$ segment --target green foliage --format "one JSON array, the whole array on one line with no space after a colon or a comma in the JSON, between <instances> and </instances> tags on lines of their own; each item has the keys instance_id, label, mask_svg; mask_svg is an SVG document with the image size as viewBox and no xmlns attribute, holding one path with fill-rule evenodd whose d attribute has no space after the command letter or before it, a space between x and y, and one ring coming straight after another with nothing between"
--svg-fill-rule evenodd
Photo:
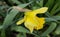
<instances>
[{"instance_id":1,"label":"green foliage","mask_svg":"<svg viewBox=\"0 0 60 37\"><path fill-rule=\"evenodd\" d=\"M19 37L28 37L26 36L32 37L56 37L57 36L60 37L60 6L59 3L60 5L60 0L0 0L0 37L14 37L12 36ZM41 16L45 17L45 21L46 21L45 25L43 29L36 31L35 29L33 33L30 33L28 29L26 28L25 28L24 24L20 26L17 26L16 23L17 21L23 18L23 14L20 12L18 11L20 10L14 9L13 10L13 6L18 6L22 8L27 8L32 10L37 9L43 7L48 7L48 11L43 15ZM21 17L21 15L22 15L22 16ZM39 14L39 16L40 16L40 15ZM33 36L31 36L31 35L32 35ZM59 35L59 36L58 36L58 35Z\"/></svg>"}]
</instances>

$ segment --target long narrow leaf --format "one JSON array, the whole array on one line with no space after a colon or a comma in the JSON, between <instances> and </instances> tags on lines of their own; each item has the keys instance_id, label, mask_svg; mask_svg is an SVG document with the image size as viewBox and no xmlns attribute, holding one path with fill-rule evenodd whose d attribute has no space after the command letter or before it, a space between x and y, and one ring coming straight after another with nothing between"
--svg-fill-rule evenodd
<instances>
[{"instance_id":1,"label":"long narrow leaf","mask_svg":"<svg viewBox=\"0 0 60 37\"><path fill-rule=\"evenodd\" d=\"M56 28L57 24L56 23L52 22L49 28L43 33L42 34L41 36L47 36L49 34Z\"/></svg>"}]
</instances>

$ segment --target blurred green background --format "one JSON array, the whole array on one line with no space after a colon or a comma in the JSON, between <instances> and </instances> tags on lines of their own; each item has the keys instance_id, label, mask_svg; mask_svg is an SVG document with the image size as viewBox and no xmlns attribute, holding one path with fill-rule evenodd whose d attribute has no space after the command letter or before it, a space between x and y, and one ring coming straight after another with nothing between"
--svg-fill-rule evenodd
<instances>
[{"instance_id":1,"label":"blurred green background","mask_svg":"<svg viewBox=\"0 0 60 37\"><path fill-rule=\"evenodd\" d=\"M0 37L60 37L60 0L0 0ZM32 10L33 10L43 7L48 7L48 11L44 14L40 14L36 15L39 17L43 17L41 16L45 17L46 21L45 25L43 29L36 31L35 29L33 33L30 33L28 29L24 27L26 26L22 25L18 26L17 27L16 22L24 17L24 13L22 12L21 14L20 11L17 10L12 8L14 6L18 6L22 8L26 8Z\"/></svg>"}]
</instances>

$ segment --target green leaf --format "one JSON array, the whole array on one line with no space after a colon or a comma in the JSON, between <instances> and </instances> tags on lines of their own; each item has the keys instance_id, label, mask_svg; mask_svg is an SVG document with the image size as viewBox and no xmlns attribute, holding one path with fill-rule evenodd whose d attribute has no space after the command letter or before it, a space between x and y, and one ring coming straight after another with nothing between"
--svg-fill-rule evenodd
<instances>
[{"instance_id":1,"label":"green leaf","mask_svg":"<svg viewBox=\"0 0 60 37\"><path fill-rule=\"evenodd\" d=\"M0 16L1 14L4 18L5 16L5 14L4 13L0 11Z\"/></svg>"},{"instance_id":2,"label":"green leaf","mask_svg":"<svg viewBox=\"0 0 60 37\"><path fill-rule=\"evenodd\" d=\"M57 2L50 12L52 16L53 15L57 12L55 12L58 6L58 4Z\"/></svg>"},{"instance_id":3,"label":"green leaf","mask_svg":"<svg viewBox=\"0 0 60 37\"><path fill-rule=\"evenodd\" d=\"M60 35L60 26L59 24L54 33L58 35L59 33Z\"/></svg>"},{"instance_id":4,"label":"green leaf","mask_svg":"<svg viewBox=\"0 0 60 37\"><path fill-rule=\"evenodd\" d=\"M26 4L22 4L18 5L18 6L23 8L32 3L32 1Z\"/></svg>"},{"instance_id":5,"label":"green leaf","mask_svg":"<svg viewBox=\"0 0 60 37\"><path fill-rule=\"evenodd\" d=\"M59 23L58 20L60 20L60 16L51 16L53 17L45 18L46 22L54 22L52 21Z\"/></svg>"},{"instance_id":6,"label":"green leaf","mask_svg":"<svg viewBox=\"0 0 60 37\"><path fill-rule=\"evenodd\" d=\"M48 29L44 32L43 32L41 36L47 36L49 34L56 28L57 24L53 22L52 22Z\"/></svg>"},{"instance_id":7,"label":"green leaf","mask_svg":"<svg viewBox=\"0 0 60 37\"><path fill-rule=\"evenodd\" d=\"M11 29L17 31L18 32L29 33L30 33L28 30L21 26L14 26L16 27L12 27Z\"/></svg>"},{"instance_id":8,"label":"green leaf","mask_svg":"<svg viewBox=\"0 0 60 37\"><path fill-rule=\"evenodd\" d=\"M58 22L56 19L52 18L45 18L45 21L48 22Z\"/></svg>"},{"instance_id":9,"label":"green leaf","mask_svg":"<svg viewBox=\"0 0 60 37\"><path fill-rule=\"evenodd\" d=\"M45 6L49 7L49 10L53 5L55 0L48 0L48 1Z\"/></svg>"},{"instance_id":10,"label":"green leaf","mask_svg":"<svg viewBox=\"0 0 60 37\"><path fill-rule=\"evenodd\" d=\"M16 36L19 37L26 37L26 33L20 33Z\"/></svg>"},{"instance_id":11,"label":"green leaf","mask_svg":"<svg viewBox=\"0 0 60 37\"><path fill-rule=\"evenodd\" d=\"M54 16L51 18L58 20L60 20L60 16Z\"/></svg>"},{"instance_id":12,"label":"green leaf","mask_svg":"<svg viewBox=\"0 0 60 37\"><path fill-rule=\"evenodd\" d=\"M21 4L21 2L17 0L10 0L14 2L12 3Z\"/></svg>"},{"instance_id":13,"label":"green leaf","mask_svg":"<svg viewBox=\"0 0 60 37\"><path fill-rule=\"evenodd\" d=\"M0 29L4 28L3 27L3 25L0 25Z\"/></svg>"},{"instance_id":14,"label":"green leaf","mask_svg":"<svg viewBox=\"0 0 60 37\"><path fill-rule=\"evenodd\" d=\"M1 37L6 37L5 30L1 30Z\"/></svg>"},{"instance_id":15,"label":"green leaf","mask_svg":"<svg viewBox=\"0 0 60 37\"><path fill-rule=\"evenodd\" d=\"M7 28L12 22L15 17L19 12L18 10L14 9L12 9L8 15L7 13L7 16L5 18L2 26L5 28ZM21 6L23 9L25 7L30 4L23 4L19 6ZM23 5L24 6L22 6L22 5Z\"/></svg>"},{"instance_id":16,"label":"green leaf","mask_svg":"<svg viewBox=\"0 0 60 37\"><path fill-rule=\"evenodd\" d=\"M44 14L48 17L51 17L51 14L48 12L47 12Z\"/></svg>"},{"instance_id":17,"label":"green leaf","mask_svg":"<svg viewBox=\"0 0 60 37\"><path fill-rule=\"evenodd\" d=\"M38 3L42 8L43 6L43 0L40 0L40 3Z\"/></svg>"},{"instance_id":18,"label":"green leaf","mask_svg":"<svg viewBox=\"0 0 60 37\"><path fill-rule=\"evenodd\" d=\"M10 25L14 18L19 12L15 9L11 10L10 12L5 18L4 23L3 21L4 28L8 25Z\"/></svg>"},{"instance_id":19,"label":"green leaf","mask_svg":"<svg viewBox=\"0 0 60 37\"><path fill-rule=\"evenodd\" d=\"M59 11L60 11L60 7L58 7L54 13L55 14L57 15L60 14ZM57 13L59 14L56 14Z\"/></svg>"}]
</instances>

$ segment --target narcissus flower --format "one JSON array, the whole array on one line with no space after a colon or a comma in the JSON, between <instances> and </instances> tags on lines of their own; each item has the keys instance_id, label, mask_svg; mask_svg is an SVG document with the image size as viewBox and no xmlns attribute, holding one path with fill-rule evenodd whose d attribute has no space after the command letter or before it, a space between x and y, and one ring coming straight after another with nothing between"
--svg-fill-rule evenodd
<instances>
[{"instance_id":1,"label":"narcissus flower","mask_svg":"<svg viewBox=\"0 0 60 37\"><path fill-rule=\"evenodd\" d=\"M25 14L24 18L18 21L17 24L17 25L21 25L24 21L25 28L26 26L30 31L32 33L34 29L37 30L42 29L44 25L43 25L45 22L45 18L43 17L40 18L35 15L39 14L44 13L49 9L47 7L43 7L41 8L36 10L30 11L25 12Z\"/></svg>"}]
</instances>

